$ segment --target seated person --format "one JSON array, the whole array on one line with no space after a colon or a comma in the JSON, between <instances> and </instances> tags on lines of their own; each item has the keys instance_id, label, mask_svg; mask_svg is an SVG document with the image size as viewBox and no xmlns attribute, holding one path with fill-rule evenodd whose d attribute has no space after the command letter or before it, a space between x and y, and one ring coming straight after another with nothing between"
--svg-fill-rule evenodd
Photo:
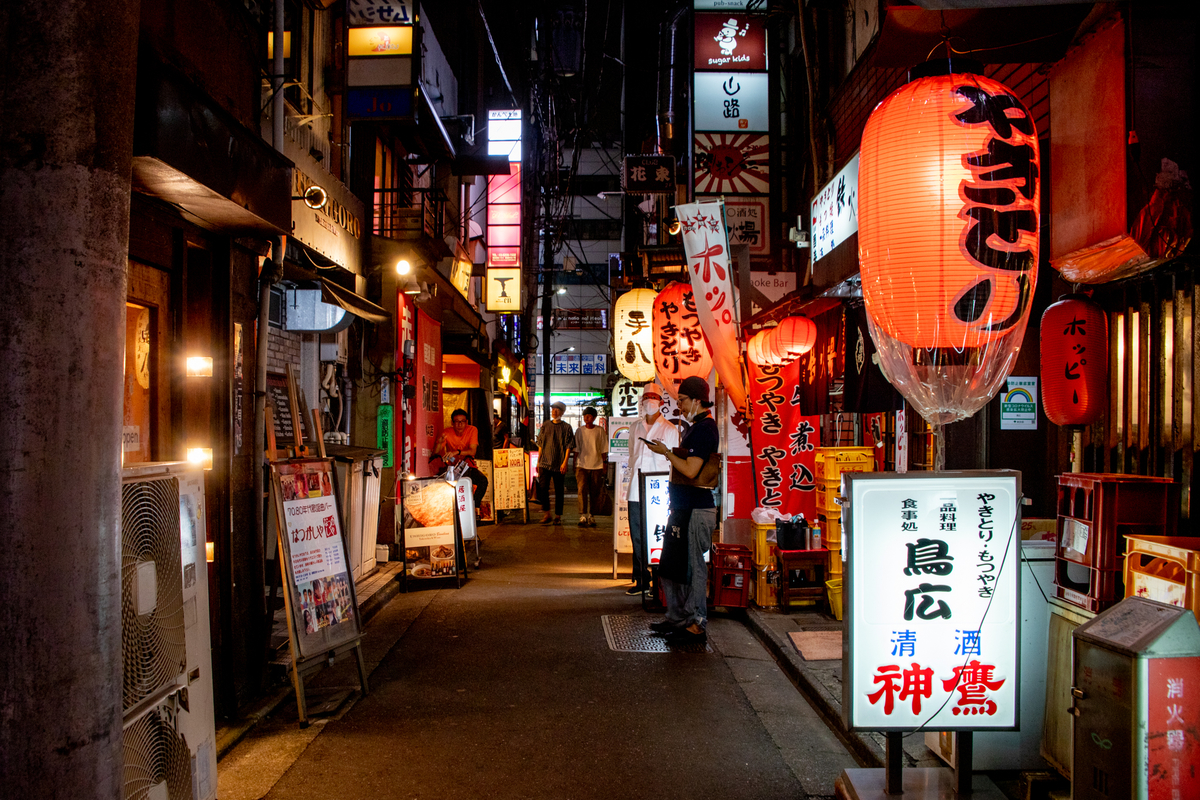
<instances>
[{"instance_id":1,"label":"seated person","mask_svg":"<svg viewBox=\"0 0 1200 800\"><path fill-rule=\"evenodd\" d=\"M472 480L474 501L477 514L481 508L489 479L475 466L475 458L478 446L478 432L476 427L468 424L468 416L464 409L457 409L451 414L452 428L443 430L435 447L435 453L447 467L463 461L470 466L464 474Z\"/></svg>"}]
</instances>

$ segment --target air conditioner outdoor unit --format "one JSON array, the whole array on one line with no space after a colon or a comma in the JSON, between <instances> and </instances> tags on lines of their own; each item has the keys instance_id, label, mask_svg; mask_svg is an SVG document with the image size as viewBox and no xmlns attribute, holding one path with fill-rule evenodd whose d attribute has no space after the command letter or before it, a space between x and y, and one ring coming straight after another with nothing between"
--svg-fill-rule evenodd
<instances>
[{"instance_id":1,"label":"air conditioner outdoor unit","mask_svg":"<svg viewBox=\"0 0 1200 800\"><path fill-rule=\"evenodd\" d=\"M216 797L216 755L208 604L203 472L186 462L137 465L124 470L122 493L122 556L123 744L123 797L132 800L210 800Z\"/></svg>"}]
</instances>

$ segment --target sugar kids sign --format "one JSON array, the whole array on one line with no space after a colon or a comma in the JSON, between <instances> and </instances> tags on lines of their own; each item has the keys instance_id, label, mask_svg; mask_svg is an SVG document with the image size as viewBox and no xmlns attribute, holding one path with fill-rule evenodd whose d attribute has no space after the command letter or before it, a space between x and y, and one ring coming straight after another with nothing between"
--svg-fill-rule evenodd
<instances>
[{"instance_id":1,"label":"sugar kids sign","mask_svg":"<svg viewBox=\"0 0 1200 800\"><path fill-rule=\"evenodd\" d=\"M1016 730L1019 722L1019 526L1020 473L1013 470L929 473L850 473L843 476L850 505L843 510L847 527L848 628L849 644L844 660L843 713L850 730L905 731L924 726L931 730Z\"/></svg>"}]
</instances>

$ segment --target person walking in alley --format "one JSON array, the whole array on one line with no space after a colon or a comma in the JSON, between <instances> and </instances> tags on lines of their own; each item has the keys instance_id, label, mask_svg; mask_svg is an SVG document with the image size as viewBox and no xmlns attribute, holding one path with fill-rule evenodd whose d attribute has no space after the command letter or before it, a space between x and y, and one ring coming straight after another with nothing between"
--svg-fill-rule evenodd
<instances>
[{"instance_id":1,"label":"person walking in alley","mask_svg":"<svg viewBox=\"0 0 1200 800\"><path fill-rule=\"evenodd\" d=\"M576 455L576 471L580 520L579 527L595 527L594 517L601 499L605 483L606 461L608 450L608 433L606 429L596 425L597 410L590 406L583 410L583 424L575 433Z\"/></svg>"},{"instance_id":2,"label":"person walking in alley","mask_svg":"<svg viewBox=\"0 0 1200 800\"><path fill-rule=\"evenodd\" d=\"M668 472L671 464L666 457L655 453L646 446L644 440L661 442L670 449L679 445L679 431L661 412L663 396L661 387L656 383L649 383L644 387L639 406L640 415L630 430L628 467L630 479L627 497L629 526L631 536L634 585L625 592L629 595L639 595L648 588L649 582L647 543L644 508L640 499L641 473Z\"/></svg>"},{"instance_id":3,"label":"person walking in alley","mask_svg":"<svg viewBox=\"0 0 1200 800\"><path fill-rule=\"evenodd\" d=\"M538 467L538 498L544 513L540 522L560 524L563 509L565 485L565 474L570 456L575 448L575 440L571 426L561 419L566 409L564 402L558 401L551 405L551 419L544 423L538 433L537 444L539 452ZM550 485L552 481L555 489L554 514L550 509Z\"/></svg>"},{"instance_id":4,"label":"person walking in alley","mask_svg":"<svg viewBox=\"0 0 1200 800\"><path fill-rule=\"evenodd\" d=\"M674 450L661 441L653 441L646 447L670 462L669 494L670 511L659 564L659 575L667 604L666 619L649 626L673 644L703 643L707 641L707 569L703 554L710 549L716 514L712 490L717 484L720 465L718 428L708 409L714 405L709 399L709 386L704 379L693 375L681 383L678 396L680 409L692 424Z\"/></svg>"}]
</instances>

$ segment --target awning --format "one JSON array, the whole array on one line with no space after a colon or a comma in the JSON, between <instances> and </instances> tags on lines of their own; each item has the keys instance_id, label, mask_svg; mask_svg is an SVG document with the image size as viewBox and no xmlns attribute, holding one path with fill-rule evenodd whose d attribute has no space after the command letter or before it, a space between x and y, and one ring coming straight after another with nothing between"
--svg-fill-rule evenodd
<instances>
[{"instance_id":1,"label":"awning","mask_svg":"<svg viewBox=\"0 0 1200 800\"><path fill-rule=\"evenodd\" d=\"M354 293L326 279L320 279L323 302L340 307L349 313L367 321L378 324L384 324L390 322L391 316L385 309Z\"/></svg>"}]
</instances>

